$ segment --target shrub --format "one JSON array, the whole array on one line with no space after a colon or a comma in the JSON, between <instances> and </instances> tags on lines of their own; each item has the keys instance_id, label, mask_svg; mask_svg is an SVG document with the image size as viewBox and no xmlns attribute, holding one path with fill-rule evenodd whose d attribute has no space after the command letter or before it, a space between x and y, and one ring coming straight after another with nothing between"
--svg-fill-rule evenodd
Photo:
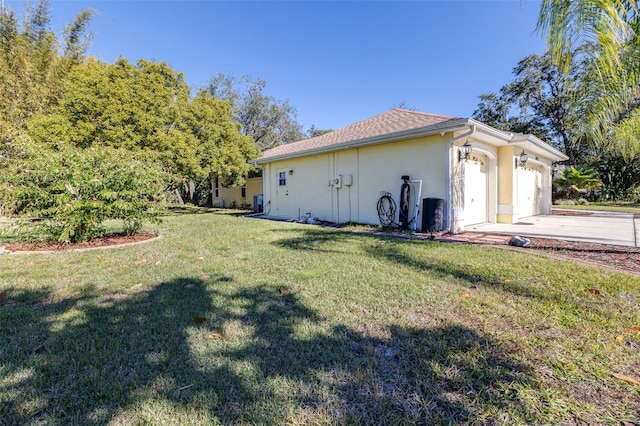
<instances>
[{"instance_id":1,"label":"shrub","mask_svg":"<svg viewBox=\"0 0 640 426\"><path fill-rule=\"evenodd\" d=\"M562 206L563 205L575 205L576 203L576 201L571 199L557 199L559 200L555 200L554 204Z\"/></svg>"},{"instance_id":2,"label":"shrub","mask_svg":"<svg viewBox=\"0 0 640 426\"><path fill-rule=\"evenodd\" d=\"M580 198L577 200L577 204L580 205L588 205L589 203L590 202L586 199L584 198Z\"/></svg>"},{"instance_id":3,"label":"shrub","mask_svg":"<svg viewBox=\"0 0 640 426\"><path fill-rule=\"evenodd\" d=\"M21 225L41 228L49 239L65 242L76 242L106 235L104 222L109 219L122 219L124 232L130 235L139 231L145 221L157 221L163 195L165 177L158 166L135 160L130 152L102 147L83 150L59 144L54 150L28 143L24 143L19 157L10 162L4 171L5 177L0 185L0 197L11 212L25 218Z\"/></svg>"}]
</instances>

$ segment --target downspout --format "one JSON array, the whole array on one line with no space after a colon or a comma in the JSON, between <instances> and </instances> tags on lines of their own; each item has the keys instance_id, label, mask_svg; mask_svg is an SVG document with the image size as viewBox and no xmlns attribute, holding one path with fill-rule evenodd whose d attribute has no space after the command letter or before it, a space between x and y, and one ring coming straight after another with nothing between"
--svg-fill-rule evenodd
<instances>
[{"instance_id":1,"label":"downspout","mask_svg":"<svg viewBox=\"0 0 640 426\"><path fill-rule=\"evenodd\" d=\"M447 210L447 225L451 234L455 230L453 229L452 216L453 209L451 204L452 200L452 184L451 179L452 165L452 161L456 158L451 155L452 151L451 148L454 142L458 141L458 140L472 136L476 131L476 125L471 125L469 131L465 133L453 138L448 141L447 146L448 160L447 183L447 198L446 202Z\"/></svg>"}]
</instances>

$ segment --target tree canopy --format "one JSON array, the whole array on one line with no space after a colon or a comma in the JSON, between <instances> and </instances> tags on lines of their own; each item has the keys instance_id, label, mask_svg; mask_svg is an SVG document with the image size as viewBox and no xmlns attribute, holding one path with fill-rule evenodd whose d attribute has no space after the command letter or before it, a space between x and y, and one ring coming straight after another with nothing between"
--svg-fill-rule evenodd
<instances>
[{"instance_id":1,"label":"tree canopy","mask_svg":"<svg viewBox=\"0 0 640 426\"><path fill-rule=\"evenodd\" d=\"M24 22L20 23L13 10L3 7L0 13L0 163L4 178L0 183L0 202L12 213L41 217L49 235L61 241L76 241L103 233L102 222L107 219L121 219L127 232L137 232L142 220L152 220L157 213L156 202L162 199L157 189L179 192L187 182L220 180L228 186L244 184L244 177L255 168L247 161L260 156L260 151L252 136L243 134L232 99L217 98L208 90L200 90L194 96L182 73L176 72L167 63L140 59L134 65L123 57L109 64L84 55L91 35L86 33L94 11L83 10L65 29L61 40L48 27L50 21L48 0L40 0L34 8L28 8ZM293 111L261 94L264 81L252 86L250 111L258 110L265 103L275 110ZM268 123L270 118L262 113L247 123ZM285 126L281 120L267 129L272 132Z\"/></svg>"},{"instance_id":2,"label":"tree canopy","mask_svg":"<svg viewBox=\"0 0 640 426\"><path fill-rule=\"evenodd\" d=\"M231 74L220 73L211 78L208 90L214 97L227 100L231 105L235 121L240 123L242 133L250 137L257 143L262 151L280 145L304 139L305 135L300 124L296 120L296 110L287 101L279 100L264 93L266 82L260 79L252 80L248 75L238 78Z\"/></svg>"}]
</instances>

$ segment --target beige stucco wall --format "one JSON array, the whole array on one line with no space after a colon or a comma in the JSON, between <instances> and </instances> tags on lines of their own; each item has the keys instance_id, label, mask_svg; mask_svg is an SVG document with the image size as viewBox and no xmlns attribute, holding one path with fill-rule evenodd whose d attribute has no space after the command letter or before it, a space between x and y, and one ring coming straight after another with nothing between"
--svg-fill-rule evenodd
<instances>
[{"instance_id":1,"label":"beige stucco wall","mask_svg":"<svg viewBox=\"0 0 640 426\"><path fill-rule=\"evenodd\" d=\"M525 178L525 175L533 170L539 171L540 185L540 196L538 200L540 204L539 213L544 214L550 214L551 194L551 184L550 169L552 160L543 156L529 154L529 159L525 168L516 164L522 149L516 146L506 146L498 149L498 208L497 223L516 223L519 219L528 215L523 203L531 202L523 196L518 189L521 179Z\"/></svg>"},{"instance_id":2,"label":"beige stucco wall","mask_svg":"<svg viewBox=\"0 0 640 426\"><path fill-rule=\"evenodd\" d=\"M256 178L250 178L246 180L246 198L242 198L242 191L240 187L232 187L228 188L220 186L218 189L218 197L214 198L214 205L228 208L233 207L245 207L252 208L253 202L253 196L256 194L261 194L263 190L263 184L261 176Z\"/></svg>"},{"instance_id":3,"label":"beige stucco wall","mask_svg":"<svg viewBox=\"0 0 640 426\"><path fill-rule=\"evenodd\" d=\"M267 214L292 218L308 213L320 219L338 223L353 222L377 225L379 220L376 206L382 192L390 192L399 209L399 194L402 183L401 176L408 175L414 180L422 180L422 193L418 202L422 209L422 198L433 197L446 199L447 185L447 137L438 135L367 147L348 149L336 152L274 162L263 166L265 203ZM278 170L293 170L292 174L287 173L287 190L286 209L278 209L278 201L283 195L278 186ZM342 176L342 186L333 184L330 180ZM415 206L417 193L412 192L410 204ZM418 230L421 226L422 214L416 218ZM351 185L347 185L348 176L351 176Z\"/></svg>"}]
</instances>

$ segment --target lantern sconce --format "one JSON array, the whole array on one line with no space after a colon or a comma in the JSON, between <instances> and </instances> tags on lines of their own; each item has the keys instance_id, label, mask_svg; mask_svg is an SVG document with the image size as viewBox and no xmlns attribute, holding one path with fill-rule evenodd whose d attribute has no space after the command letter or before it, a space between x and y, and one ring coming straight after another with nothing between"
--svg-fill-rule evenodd
<instances>
[{"instance_id":1,"label":"lantern sconce","mask_svg":"<svg viewBox=\"0 0 640 426\"><path fill-rule=\"evenodd\" d=\"M460 161L467 160L473 149L471 144L467 140L464 145L461 146L461 150L458 152L459 160Z\"/></svg>"},{"instance_id":2,"label":"lantern sconce","mask_svg":"<svg viewBox=\"0 0 640 426\"><path fill-rule=\"evenodd\" d=\"M526 164L528 160L528 155L524 150L522 152L519 156L515 161L515 165L517 169L518 166L524 167Z\"/></svg>"}]
</instances>

